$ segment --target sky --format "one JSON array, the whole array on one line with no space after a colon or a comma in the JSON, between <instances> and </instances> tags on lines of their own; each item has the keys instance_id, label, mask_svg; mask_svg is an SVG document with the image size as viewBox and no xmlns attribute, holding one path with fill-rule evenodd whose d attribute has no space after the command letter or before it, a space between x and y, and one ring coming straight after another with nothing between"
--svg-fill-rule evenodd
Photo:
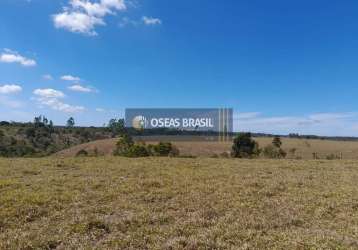
<instances>
[{"instance_id":1,"label":"sky","mask_svg":"<svg viewBox=\"0 0 358 250\"><path fill-rule=\"evenodd\" d=\"M237 0L216 1L212 0L50 0L0 0L0 120L31 121L33 117L41 114L53 120L55 124L63 124L72 115L78 125L102 125L110 119L124 117L124 108L207 108L226 107L235 109L235 130L281 134L293 133L338 136L358 136L358 66L358 2L354 0L337 1Z\"/></svg>"}]
</instances>

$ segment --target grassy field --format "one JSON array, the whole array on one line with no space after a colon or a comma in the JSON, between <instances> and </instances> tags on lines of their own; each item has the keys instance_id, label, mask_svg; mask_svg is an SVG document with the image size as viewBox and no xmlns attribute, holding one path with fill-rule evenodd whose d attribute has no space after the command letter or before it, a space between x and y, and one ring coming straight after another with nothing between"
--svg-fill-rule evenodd
<instances>
[{"instance_id":1,"label":"grassy field","mask_svg":"<svg viewBox=\"0 0 358 250\"><path fill-rule=\"evenodd\" d=\"M129 159L109 157L85 158L0 159L0 249L223 249L358 249L358 162L350 160L338 161L266 160L206 159L161 158Z\"/></svg>"},{"instance_id":2,"label":"grassy field","mask_svg":"<svg viewBox=\"0 0 358 250\"><path fill-rule=\"evenodd\" d=\"M292 158L313 159L313 153L316 153L319 158L323 159L332 154L343 158L344 159L358 159L358 142L350 141L333 141L327 140L305 139L282 138L283 146L282 144L283 149L287 151L288 155L287 158ZM174 145L178 147L182 155L190 155L206 157L210 157L215 154L219 155L225 152L230 152L232 144L232 142L215 142L193 141L174 141ZM111 139L101 140L79 145L59 152L55 155L61 156L74 157L76 153L82 149L84 149L90 152L96 148L98 152L104 155L111 155L118 140L117 138ZM262 148L272 142L272 138L259 137L261 138L254 138ZM288 152L293 148L297 149L293 156ZM150 141L149 139L148 143L157 143L157 141ZM166 137L163 137L163 141L167 141Z\"/></svg>"}]
</instances>

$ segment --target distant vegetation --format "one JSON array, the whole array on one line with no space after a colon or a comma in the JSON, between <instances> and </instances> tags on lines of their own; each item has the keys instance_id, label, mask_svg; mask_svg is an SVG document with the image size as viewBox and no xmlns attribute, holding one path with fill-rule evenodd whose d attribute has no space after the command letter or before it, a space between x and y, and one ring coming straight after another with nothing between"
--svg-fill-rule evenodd
<instances>
[{"instance_id":1,"label":"distant vegetation","mask_svg":"<svg viewBox=\"0 0 358 250\"><path fill-rule=\"evenodd\" d=\"M129 134L125 133L119 138L119 140L116 145L116 148L113 154L116 156L132 157L137 157L160 156L179 156L179 150L175 147L169 142L160 142L155 145L151 144L147 145L143 142L134 143L132 138Z\"/></svg>"},{"instance_id":2,"label":"distant vegetation","mask_svg":"<svg viewBox=\"0 0 358 250\"><path fill-rule=\"evenodd\" d=\"M236 158L252 158L259 157L260 155L266 158L278 159L285 158L287 154L281 147L282 143L280 137L276 136L273 139L272 144L266 146L262 149L260 148L258 143L252 139L251 133L239 133L235 138L233 143L231 155Z\"/></svg>"},{"instance_id":3,"label":"distant vegetation","mask_svg":"<svg viewBox=\"0 0 358 250\"><path fill-rule=\"evenodd\" d=\"M116 137L124 131L124 121L120 119L119 120L113 119L104 127L75 127L75 119L71 117L67 122L67 126L54 126L53 122L44 116L39 116L34 118L33 122L26 123L8 122L4 121L0 122L0 156L5 157L37 157L50 155L61 150L80 144L96 140Z\"/></svg>"},{"instance_id":4,"label":"distant vegetation","mask_svg":"<svg viewBox=\"0 0 358 250\"><path fill-rule=\"evenodd\" d=\"M127 141L128 145L121 145L121 141L125 136L132 137L141 137L146 142L145 138L152 135L174 136L202 136L215 139L218 134L212 131L182 131L171 129L137 130L125 127L124 119L112 119L105 125L101 127L83 127L77 126L74 118L70 117L67 121L65 126L55 126L53 122L44 116L39 116L34 118L33 122L24 123L0 121L0 157L38 157L47 156L52 154L74 146L94 141L113 138L119 138L118 144L114 150L114 154L118 155L131 157L146 156L177 156L179 151L174 145L162 142L157 145L152 144L148 145L138 142L136 143ZM277 136L269 134L247 133L233 133L230 135L234 138L231 153L229 149L221 152L216 152L212 156L224 158L232 157L239 158L255 158L259 157L270 158L283 158L288 157L292 159L298 159L302 158L302 146L298 145L292 145L289 148L286 143L283 151L281 138L303 139L302 142L306 145L305 149L311 147L311 142L306 141L306 139L357 141L358 138L352 137L325 137L306 135L290 134L286 136ZM317 159L342 159L342 149L336 152L332 151L322 155L320 148L316 148L317 151L310 150L310 158ZM85 150L86 152L79 152L78 156L94 156L103 155L103 152L99 153L97 149L90 152ZM272 143L268 146L266 142L262 148L258 143L257 137L272 138ZM184 155L191 155L191 152L183 152Z\"/></svg>"}]
</instances>

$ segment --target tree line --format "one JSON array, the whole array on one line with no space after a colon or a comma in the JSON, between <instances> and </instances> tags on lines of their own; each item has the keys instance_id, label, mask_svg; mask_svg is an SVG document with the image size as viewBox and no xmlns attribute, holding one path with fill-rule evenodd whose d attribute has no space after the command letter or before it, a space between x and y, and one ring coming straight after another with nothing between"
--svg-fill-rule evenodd
<instances>
[{"instance_id":1,"label":"tree line","mask_svg":"<svg viewBox=\"0 0 358 250\"><path fill-rule=\"evenodd\" d=\"M124 119L111 119L106 127L76 127L75 119L71 117L68 119L65 126L54 126L53 121L44 116L35 116L32 122L25 123L1 121L0 124L0 157L37 157L46 156L70 147L95 140L113 138L124 132Z\"/></svg>"}]
</instances>

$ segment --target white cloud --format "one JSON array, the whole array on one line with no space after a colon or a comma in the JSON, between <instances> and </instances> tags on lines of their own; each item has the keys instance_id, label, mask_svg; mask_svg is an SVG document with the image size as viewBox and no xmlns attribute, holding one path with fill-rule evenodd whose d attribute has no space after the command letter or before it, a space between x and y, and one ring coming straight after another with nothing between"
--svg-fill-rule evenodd
<instances>
[{"instance_id":1,"label":"white cloud","mask_svg":"<svg viewBox=\"0 0 358 250\"><path fill-rule=\"evenodd\" d=\"M137 26L139 22L138 22L127 17L123 17L119 23L119 26L122 28L129 25L136 26Z\"/></svg>"},{"instance_id":2,"label":"white cloud","mask_svg":"<svg viewBox=\"0 0 358 250\"><path fill-rule=\"evenodd\" d=\"M47 88L49 89L36 89L32 92L37 96L35 99L41 106L47 106L55 110L68 113L73 113L83 111L86 109L82 106L75 106L62 102L61 99L65 97L64 93L58 90L51 89Z\"/></svg>"},{"instance_id":3,"label":"white cloud","mask_svg":"<svg viewBox=\"0 0 358 250\"><path fill-rule=\"evenodd\" d=\"M126 5L123 0L102 0L99 2L92 3L91 1L83 0L70 0L70 4L74 10L85 11L88 15L93 16L102 17L108 14L113 14L113 9L121 11L126 10Z\"/></svg>"},{"instance_id":4,"label":"white cloud","mask_svg":"<svg viewBox=\"0 0 358 250\"><path fill-rule=\"evenodd\" d=\"M65 75L61 77L62 80L69 81L78 82L82 80L78 77L77 77L70 75Z\"/></svg>"},{"instance_id":5,"label":"white cloud","mask_svg":"<svg viewBox=\"0 0 358 250\"><path fill-rule=\"evenodd\" d=\"M96 108L96 110L95 108L96 112L105 112L105 109L101 108Z\"/></svg>"},{"instance_id":6,"label":"white cloud","mask_svg":"<svg viewBox=\"0 0 358 250\"><path fill-rule=\"evenodd\" d=\"M100 3L91 3L90 1L77 0L73 0L69 2L71 3L70 4L74 10L82 10L88 14L88 16L95 16L102 17L106 15L111 12L109 8L108 8L104 5Z\"/></svg>"},{"instance_id":7,"label":"white cloud","mask_svg":"<svg viewBox=\"0 0 358 250\"><path fill-rule=\"evenodd\" d=\"M29 67L32 66L36 66L36 61L32 59L29 59L21 55L15 51L9 50L10 49L5 49L3 53L0 56L0 62L7 63L18 63L22 65L23 66Z\"/></svg>"},{"instance_id":8,"label":"white cloud","mask_svg":"<svg viewBox=\"0 0 358 250\"><path fill-rule=\"evenodd\" d=\"M35 95L46 98L61 98L65 97L64 93L60 91L47 88L49 89L35 89L33 92Z\"/></svg>"},{"instance_id":9,"label":"white cloud","mask_svg":"<svg viewBox=\"0 0 358 250\"><path fill-rule=\"evenodd\" d=\"M157 25L162 24L162 21L158 18L156 18L144 16L143 15L142 20L145 25Z\"/></svg>"},{"instance_id":10,"label":"white cloud","mask_svg":"<svg viewBox=\"0 0 358 250\"><path fill-rule=\"evenodd\" d=\"M98 34L93 30L96 25L105 25L104 21L100 18L95 17L84 13L78 12L62 12L64 13L60 13L53 16L53 20L56 28L63 28L75 33L81 33L93 36Z\"/></svg>"},{"instance_id":11,"label":"white cloud","mask_svg":"<svg viewBox=\"0 0 358 250\"><path fill-rule=\"evenodd\" d=\"M18 85L14 84L6 84L4 85L0 85L0 94L10 94L17 93L22 91L22 87Z\"/></svg>"},{"instance_id":12,"label":"white cloud","mask_svg":"<svg viewBox=\"0 0 358 250\"><path fill-rule=\"evenodd\" d=\"M53 109L56 110L68 113L74 113L78 112L86 110L85 109L85 108L81 106L73 106L69 104L63 102L55 98L41 98L37 100L41 103L40 104L48 106Z\"/></svg>"},{"instance_id":13,"label":"white cloud","mask_svg":"<svg viewBox=\"0 0 358 250\"><path fill-rule=\"evenodd\" d=\"M127 8L124 0L102 0L98 2L92 2L88 0L72 0L69 2L70 6L64 8L63 12L56 14L52 16L54 24L56 28L62 28L75 33L80 33L90 35L97 35L94 27L101 25L105 25L104 17L109 14L114 14L118 11L123 11Z\"/></svg>"},{"instance_id":14,"label":"white cloud","mask_svg":"<svg viewBox=\"0 0 358 250\"><path fill-rule=\"evenodd\" d=\"M46 74L41 77L45 80L53 80L53 78L50 74Z\"/></svg>"},{"instance_id":15,"label":"white cloud","mask_svg":"<svg viewBox=\"0 0 358 250\"><path fill-rule=\"evenodd\" d=\"M73 91L80 92L84 92L88 93L90 92L94 92L94 89L87 87L85 87L81 85L73 85L67 88Z\"/></svg>"},{"instance_id":16,"label":"white cloud","mask_svg":"<svg viewBox=\"0 0 358 250\"><path fill-rule=\"evenodd\" d=\"M358 124L358 112L327 113L317 113L299 116L276 116L270 117L264 116L257 112L250 113L243 113L249 115L240 116L240 114L234 117L234 131L246 131L263 133L282 134L296 133L303 134L323 135L334 136L358 136L357 131L353 128L357 128Z\"/></svg>"},{"instance_id":17,"label":"white cloud","mask_svg":"<svg viewBox=\"0 0 358 250\"><path fill-rule=\"evenodd\" d=\"M114 8L118 10L126 10L127 8L127 7L124 0L101 0L102 5L106 6L108 8Z\"/></svg>"}]
</instances>

